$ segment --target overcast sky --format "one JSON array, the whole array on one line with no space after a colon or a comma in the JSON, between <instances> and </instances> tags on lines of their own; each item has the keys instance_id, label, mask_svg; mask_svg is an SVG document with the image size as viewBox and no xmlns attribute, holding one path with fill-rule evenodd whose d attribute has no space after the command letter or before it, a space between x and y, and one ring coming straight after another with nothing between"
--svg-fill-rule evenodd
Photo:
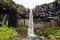
<instances>
[{"instance_id":1,"label":"overcast sky","mask_svg":"<svg viewBox=\"0 0 60 40\"><path fill-rule=\"evenodd\" d=\"M31 9L35 7L36 5L40 5L46 3L53 2L55 0L12 0L15 1L16 4L21 4L27 8L27 7Z\"/></svg>"}]
</instances>

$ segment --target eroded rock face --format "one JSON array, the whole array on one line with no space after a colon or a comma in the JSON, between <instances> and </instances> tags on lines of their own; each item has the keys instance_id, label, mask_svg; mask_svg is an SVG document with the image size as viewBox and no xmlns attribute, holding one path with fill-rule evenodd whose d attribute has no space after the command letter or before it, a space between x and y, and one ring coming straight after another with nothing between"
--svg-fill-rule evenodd
<instances>
[{"instance_id":1,"label":"eroded rock face","mask_svg":"<svg viewBox=\"0 0 60 40\"><path fill-rule=\"evenodd\" d=\"M40 27L41 24L41 28L43 26L44 27L45 25L46 27L50 27L53 22L53 25L55 25L54 23L56 23L57 26L57 22L59 22L58 20L60 19L59 16L60 16L60 1L59 0L57 0L53 2L48 4L38 5L32 10L33 11L34 23L35 26ZM19 7L17 8L18 14L17 15L20 18L18 20L20 20L20 24L21 24L21 22L22 22L22 25L26 25L26 26L28 25L27 19L29 21L28 17L29 18L30 9L29 8L25 8L24 6L21 5L19 5ZM55 22L50 21L52 20L55 21ZM57 19L55 19L57 17ZM18 22L19 23L19 21ZM22 20L23 19L23 20ZM57 20L57 21L56 20ZM23 21L23 22L22 21ZM60 23L59 23L60 24ZM44 26L43 25L44 25ZM47 26L46 26L47 25Z\"/></svg>"},{"instance_id":2,"label":"eroded rock face","mask_svg":"<svg viewBox=\"0 0 60 40\"><path fill-rule=\"evenodd\" d=\"M18 15L19 16L21 17L19 18L24 18L22 19L27 18L29 17L30 9L28 8L26 8L22 5L18 5L17 9Z\"/></svg>"},{"instance_id":3,"label":"eroded rock face","mask_svg":"<svg viewBox=\"0 0 60 40\"><path fill-rule=\"evenodd\" d=\"M47 27L50 27L55 25L55 26L58 26L57 22L60 22L58 21L60 18L59 17L60 16L60 12L59 12L60 11L60 3L59 3L60 1L59 0L57 0L51 3L48 4L38 5L33 9L34 20L35 20L34 22L37 22L37 23L35 23L35 26L38 26L39 27L39 26L42 26L43 25ZM52 19L53 21L51 21ZM42 24L40 22L42 22ZM49 25L51 25L49 26ZM37 21L38 21L38 22Z\"/></svg>"},{"instance_id":4,"label":"eroded rock face","mask_svg":"<svg viewBox=\"0 0 60 40\"><path fill-rule=\"evenodd\" d=\"M18 5L17 8L18 15L17 13L18 21L18 26L28 26L28 21L30 10L29 8L25 8L23 5Z\"/></svg>"},{"instance_id":5,"label":"eroded rock face","mask_svg":"<svg viewBox=\"0 0 60 40\"><path fill-rule=\"evenodd\" d=\"M40 16L48 17L52 16L50 17L54 16L58 16L59 12L58 10L60 10L60 9L59 5L60 7L59 3L60 4L58 0L57 0L53 2L48 4L38 5L33 9L33 13L35 17L36 16L42 17ZM57 13L56 14L56 12L57 12ZM36 15L36 14L37 14L38 15Z\"/></svg>"}]
</instances>

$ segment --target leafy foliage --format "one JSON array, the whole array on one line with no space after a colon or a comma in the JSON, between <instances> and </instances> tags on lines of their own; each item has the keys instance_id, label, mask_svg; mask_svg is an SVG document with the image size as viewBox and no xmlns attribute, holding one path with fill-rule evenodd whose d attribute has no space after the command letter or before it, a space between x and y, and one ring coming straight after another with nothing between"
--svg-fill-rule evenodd
<instances>
[{"instance_id":1,"label":"leafy foliage","mask_svg":"<svg viewBox=\"0 0 60 40\"><path fill-rule=\"evenodd\" d=\"M21 36L25 37L29 34L27 34L28 32L28 28L24 26L23 26L16 28L16 30Z\"/></svg>"},{"instance_id":2,"label":"leafy foliage","mask_svg":"<svg viewBox=\"0 0 60 40\"><path fill-rule=\"evenodd\" d=\"M1 22L2 21L5 15L7 15L5 16L7 17L4 19L9 21L8 26L15 26L13 27L17 26L17 7L14 1L12 0L0 0L0 14L1 12L0 17ZM5 21L4 22L6 25ZM12 19L12 23L11 21Z\"/></svg>"},{"instance_id":3,"label":"leafy foliage","mask_svg":"<svg viewBox=\"0 0 60 40\"><path fill-rule=\"evenodd\" d=\"M16 28L16 29L19 33L20 31L27 32L28 30L28 28L26 27L22 27L24 26L20 27Z\"/></svg>"},{"instance_id":4,"label":"leafy foliage","mask_svg":"<svg viewBox=\"0 0 60 40\"><path fill-rule=\"evenodd\" d=\"M5 25L4 25L0 27L0 40L7 40L12 39L10 40L15 39L13 38L19 34L14 30L16 29L9 28Z\"/></svg>"},{"instance_id":5,"label":"leafy foliage","mask_svg":"<svg viewBox=\"0 0 60 40\"><path fill-rule=\"evenodd\" d=\"M38 33L36 34L43 35L47 35L45 34L50 35L52 35L50 34L55 35L59 35L60 33L60 27L54 27L56 28L52 27L54 28L47 28L42 30L38 29L34 30Z\"/></svg>"},{"instance_id":6,"label":"leafy foliage","mask_svg":"<svg viewBox=\"0 0 60 40\"><path fill-rule=\"evenodd\" d=\"M11 0L2 0L3 2L11 6L12 9L16 9L16 5L15 2L14 2Z\"/></svg>"}]
</instances>

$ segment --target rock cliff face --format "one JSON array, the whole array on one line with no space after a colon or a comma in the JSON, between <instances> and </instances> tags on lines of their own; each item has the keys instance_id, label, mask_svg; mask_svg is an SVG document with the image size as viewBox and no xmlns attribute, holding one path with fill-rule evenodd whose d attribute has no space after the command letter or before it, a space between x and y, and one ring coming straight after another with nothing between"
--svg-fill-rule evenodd
<instances>
[{"instance_id":1,"label":"rock cliff face","mask_svg":"<svg viewBox=\"0 0 60 40\"><path fill-rule=\"evenodd\" d=\"M17 6L17 10L18 14L17 12L18 22L18 26L28 26L28 21L30 10L29 8L25 8L23 5L19 5Z\"/></svg>"},{"instance_id":2,"label":"rock cliff face","mask_svg":"<svg viewBox=\"0 0 60 40\"><path fill-rule=\"evenodd\" d=\"M60 20L59 22L60 18L60 1L58 0L55 1L51 3L41 5L37 5L32 11L33 11L34 23L34 27L42 28L43 27L51 27L60 25ZM28 20L29 16L30 10L29 8L24 8L24 6L20 5L17 10L18 10L18 17L21 19L19 19L18 18L18 23L19 25L22 25L25 26L23 25L28 26L28 24L29 18ZM20 24L19 21L19 20L20 20ZM21 22L22 21L24 22ZM21 24L21 23L22 23L23 24Z\"/></svg>"},{"instance_id":3,"label":"rock cliff face","mask_svg":"<svg viewBox=\"0 0 60 40\"><path fill-rule=\"evenodd\" d=\"M60 25L60 21L57 20L60 20L60 1L58 0L57 0L53 2L48 4L38 5L33 9L33 13L34 17L35 26L42 28L43 27L51 27ZM37 22L38 22L38 23L37 24Z\"/></svg>"},{"instance_id":4,"label":"rock cliff face","mask_svg":"<svg viewBox=\"0 0 60 40\"><path fill-rule=\"evenodd\" d=\"M35 18L37 16L40 18L41 17L45 17L49 18L50 17L59 16L60 14L59 10L60 12L60 2L59 4L58 0L57 0L53 2L48 4L38 5L33 9L33 13ZM36 15L36 16L35 16L35 15Z\"/></svg>"}]
</instances>

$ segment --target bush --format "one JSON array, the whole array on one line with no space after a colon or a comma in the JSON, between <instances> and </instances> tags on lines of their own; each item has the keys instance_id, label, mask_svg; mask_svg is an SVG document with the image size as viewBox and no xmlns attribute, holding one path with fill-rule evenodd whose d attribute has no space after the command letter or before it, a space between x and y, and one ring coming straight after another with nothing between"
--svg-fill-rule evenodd
<instances>
[{"instance_id":1,"label":"bush","mask_svg":"<svg viewBox=\"0 0 60 40\"><path fill-rule=\"evenodd\" d=\"M28 28L24 26L20 27L17 27L16 30L20 35L20 36L25 37L29 34L27 34L28 32ZM23 34L24 34L24 35L23 36Z\"/></svg>"},{"instance_id":2,"label":"bush","mask_svg":"<svg viewBox=\"0 0 60 40\"><path fill-rule=\"evenodd\" d=\"M21 27L16 28L16 29L19 33L21 31L28 32L28 28L23 26Z\"/></svg>"},{"instance_id":3,"label":"bush","mask_svg":"<svg viewBox=\"0 0 60 40\"><path fill-rule=\"evenodd\" d=\"M9 40L9 39L13 40L15 36L19 35L18 34L15 30L16 29L9 28L5 25L4 25L0 27L0 40Z\"/></svg>"},{"instance_id":4,"label":"bush","mask_svg":"<svg viewBox=\"0 0 60 40\"><path fill-rule=\"evenodd\" d=\"M35 29L35 32L40 35L45 35L43 36L48 35L52 35L50 34L55 35L60 35L60 27L53 27L51 28L47 28L42 30L40 29Z\"/></svg>"},{"instance_id":5,"label":"bush","mask_svg":"<svg viewBox=\"0 0 60 40\"><path fill-rule=\"evenodd\" d=\"M46 39L55 40L55 39L60 40L60 27L54 27L50 28L46 28L42 30L40 29L35 29L36 34L38 35L42 35L46 37Z\"/></svg>"},{"instance_id":6,"label":"bush","mask_svg":"<svg viewBox=\"0 0 60 40\"><path fill-rule=\"evenodd\" d=\"M42 31L39 29L35 29L35 34L40 35L40 36L43 35Z\"/></svg>"}]
</instances>

